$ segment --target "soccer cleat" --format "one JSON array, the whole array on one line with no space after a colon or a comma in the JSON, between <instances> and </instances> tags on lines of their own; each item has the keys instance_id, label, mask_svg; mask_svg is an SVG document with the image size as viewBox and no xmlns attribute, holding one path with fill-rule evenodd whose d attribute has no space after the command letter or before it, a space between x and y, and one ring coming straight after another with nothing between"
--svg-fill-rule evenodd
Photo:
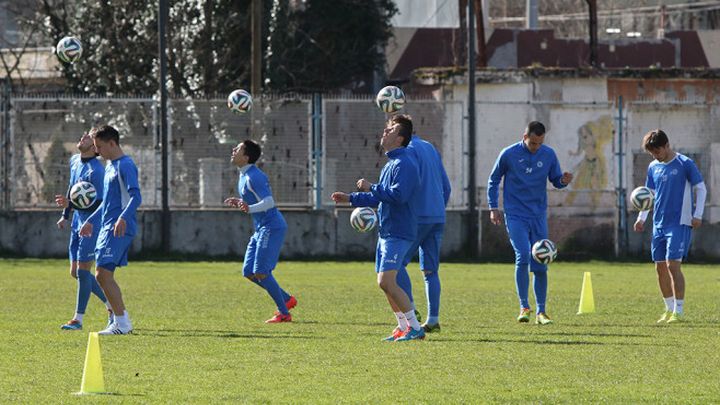
<instances>
[{"instance_id":1,"label":"soccer cleat","mask_svg":"<svg viewBox=\"0 0 720 405\"><path fill-rule=\"evenodd\" d=\"M110 328L110 327L114 322L114 315L112 311L110 310L108 310L108 322L105 329Z\"/></svg>"},{"instance_id":2,"label":"soccer cleat","mask_svg":"<svg viewBox=\"0 0 720 405\"><path fill-rule=\"evenodd\" d=\"M530 318L531 310L530 308L521 308L519 316L517 317L517 321L521 323L525 323L529 322Z\"/></svg>"},{"instance_id":3,"label":"soccer cleat","mask_svg":"<svg viewBox=\"0 0 720 405\"><path fill-rule=\"evenodd\" d=\"M404 332L401 336L396 339L395 342L407 341L412 340L421 340L425 338L425 332L423 328L416 330L412 328L408 328L408 330Z\"/></svg>"},{"instance_id":4,"label":"soccer cleat","mask_svg":"<svg viewBox=\"0 0 720 405\"><path fill-rule=\"evenodd\" d=\"M431 333L440 332L441 328L439 323L431 324L426 323L422 325L421 325L423 329L426 333Z\"/></svg>"},{"instance_id":5,"label":"soccer cleat","mask_svg":"<svg viewBox=\"0 0 720 405\"><path fill-rule=\"evenodd\" d=\"M684 317L683 314L672 313L667 321L667 323L679 323L684 321Z\"/></svg>"},{"instance_id":6,"label":"soccer cleat","mask_svg":"<svg viewBox=\"0 0 720 405\"><path fill-rule=\"evenodd\" d=\"M285 303L288 310L290 310L294 308L297 304L298 303L297 299L293 296L290 296L290 297Z\"/></svg>"},{"instance_id":7,"label":"soccer cleat","mask_svg":"<svg viewBox=\"0 0 720 405\"><path fill-rule=\"evenodd\" d=\"M126 327L122 327L115 322L105 329L98 332L97 331L98 335L122 335L131 334L133 331L131 324Z\"/></svg>"},{"instance_id":8,"label":"soccer cleat","mask_svg":"<svg viewBox=\"0 0 720 405\"><path fill-rule=\"evenodd\" d=\"M281 314L275 314L273 317L265 321L265 323L275 323L292 322L292 316L289 314L285 315Z\"/></svg>"},{"instance_id":9,"label":"soccer cleat","mask_svg":"<svg viewBox=\"0 0 720 405\"><path fill-rule=\"evenodd\" d=\"M662 323L667 322L670 317L672 316L672 312L668 311L665 311L659 320L657 320L657 323Z\"/></svg>"},{"instance_id":10,"label":"soccer cleat","mask_svg":"<svg viewBox=\"0 0 720 405\"><path fill-rule=\"evenodd\" d=\"M76 319L72 319L65 324L61 326L62 331L63 330L82 330L82 323Z\"/></svg>"},{"instance_id":11,"label":"soccer cleat","mask_svg":"<svg viewBox=\"0 0 720 405\"><path fill-rule=\"evenodd\" d=\"M401 330L398 326L393 331L391 335L387 337L382 339L382 341L394 341L396 340L403 335L405 331Z\"/></svg>"},{"instance_id":12,"label":"soccer cleat","mask_svg":"<svg viewBox=\"0 0 720 405\"><path fill-rule=\"evenodd\" d=\"M543 325L552 324L553 322L548 315L542 312L536 315L536 321L535 323L539 325Z\"/></svg>"}]
</instances>

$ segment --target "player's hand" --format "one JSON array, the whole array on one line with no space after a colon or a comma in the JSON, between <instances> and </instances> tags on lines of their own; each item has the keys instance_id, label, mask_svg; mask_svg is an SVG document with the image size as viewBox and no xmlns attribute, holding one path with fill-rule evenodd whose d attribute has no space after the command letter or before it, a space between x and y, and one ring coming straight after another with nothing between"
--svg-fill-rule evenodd
<instances>
[{"instance_id":1,"label":"player's hand","mask_svg":"<svg viewBox=\"0 0 720 405\"><path fill-rule=\"evenodd\" d=\"M560 181L563 185L567 185L570 184L573 179L573 174L568 172L564 172L562 176Z\"/></svg>"},{"instance_id":2,"label":"player's hand","mask_svg":"<svg viewBox=\"0 0 720 405\"><path fill-rule=\"evenodd\" d=\"M497 225L502 225L503 221L502 220L502 216L499 210L497 209L491 209L490 212L490 219L492 224Z\"/></svg>"},{"instance_id":3,"label":"player's hand","mask_svg":"<svg viewBox=\"0 0 720 405\"><path fill-rule=\"evenodd\" d=\"M634 224L633 229L637 232L643 232L644 228L644 221L638 219Z\"/></svg>"},{"instance_id":4,"label":"player's hand","mask_svg":"<svg viewBox=\"0 0 720 405\"><path fill-rule=\"evenodd\" d=\"M125 235L126 229L126 222L123 218L119 218L116 222L114 228L114 236L117 237L122 237Z\"/></svg>"},{"instance_id":5,"label":"player's hand","mask_svg":"<svg viewBox=\"0 0 720 405\"><path fill-rule=\"evenodd\" d=\"M231 197L224 200L224 205L235 208L239 207L241 202L242 202L242 199L235 197Z\"/></svg>"},{"instance_id":6,"label":"player's hand","mask_svg":"<svg viewBox=\"0 0 720 405\"><path fill-rule=\"evenodd\" d=\"M357 181L356 186L359 191L366 192L370 191L371 185L373 184L366 180L367 179L362 178Z\"/></svg>"},{"instance_id":7,"label":"player's hand","mask_svg":"<svg viewBox=\"0 0 720 405\"><path fill-rule=\"evenodd\" d=\"M338 203L349 203L350 201L350 195L346 193L340 192L335 192L331 195L331 199L337 204Z\"/></svg>"},{"instance_id":8,"label":"player's hand","mask_svg":"<svg viewBox=\"0 0 720 405\"><path fill-rule=\"evenodd\" d=\"M77 273L77 269L75 267L71 267L70 274L72 278L76 279L78 278Z\"/></svg>"},{"instance_id":9,"label":"player's hand","mask_svg":"<svg viewBox=\"0 0 720 405\"><path fill-rule=\"evenodd\" d=\"M60 207L67 208L69 205L69 203L66 197L62 195L55 195L55 201L56 205Z\"/></svg>"},{"instance_id":10,"label":"player's hand","mask_svg":"<svg viewBox=\"0 0 720 405\"><path fill-rule=\"evenodd\" d=\"M82 225L82 226L79 231L79 236L84 237L88 237L92 236L93 232L93 226L91 223L87 222Z\"/></svg>"},{"instance_id":11,"label":"player's hand","mask_svg":"<svg viewBox=\"0 0 720 405\"><path fill-rule=\"evenodd\" d=\"M64 229L66 224L68 221L63 217L62 217L57 221L57 225L58 229Z\"/></svg>"},{"instance_id":12,"label":"player's hand","mask_svg":"<svg viewBox=\"0 0 720 405\"><path fill-rule=\"evenodd\" d=\"M702 219L697 218L693 218L691 222L691 225L693 229L699 228L702 224Z\"/></svg>"},{"instance_id":13,"label":"player's hand","mask_svg":"<svg viewBox=\"0 0 720 405\"><path fill-rule=\"evenodd\" d=\"M249 206L245 201L241 200L240 201L237 206L238 206L241 211L245 213L249 213Z\"/></svg>"}]
</instances>

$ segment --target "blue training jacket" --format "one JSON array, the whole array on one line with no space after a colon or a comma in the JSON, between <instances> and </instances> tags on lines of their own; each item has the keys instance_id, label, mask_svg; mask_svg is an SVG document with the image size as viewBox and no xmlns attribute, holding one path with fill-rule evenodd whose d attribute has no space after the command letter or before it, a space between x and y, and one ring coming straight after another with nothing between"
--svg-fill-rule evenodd
<instances>
[{"instance_id":1,"label":"blue training jacket","mask_svg":"<svg viewBox=\"0 0 720 405\"><path fill-rule=\"evenodd\" d=\"M553 149L545 145L541 145L540 149L533 154L527 148L524 143L521 141L507 147L500 153L489 177L487 194L489 207L493 209L499 208L498 203L500 181L504 177L503 187L504 209L506 214L529 218L542 217L546 216L547 206L547 191L546 186L548 178L555 188L561 189L567 186L561 183L562 173L558 159Z\"/></svg>"},{"instance_id":2,"label":"blue training jacket","mask_svg":"<svg viewBox=\"0 0 720 405\"><path fill-rule=\"evenodd\" d=\"M419 224L424 224L445 223L445 208L449 200L451 189L450 183L439 153L432 143L424 140L417 135L413 135L407 149L412 153L417 163L420 177L420 184L416 192L417 199L413 198L416 206Z\"/></svg>"},{"instance_id":3,"label":"blue training jacket","mask_svg":"<svg viewBox=\"0 0 720 405\"><path fill-rule=\"evenodd\" d=\"M375 207L379 206L378 210L379 218L379 236L384 238L393 237L414 241L417 233L417 216L415 202L413 197L419 184L419 171L413 154L409 153L406 147L401 147L386 153L389 160L382 169L378 183L372 185L370 192L355 192L350 194L350 201L352 205L357 207L368 206Z\"/></svg>"}]
</instances>

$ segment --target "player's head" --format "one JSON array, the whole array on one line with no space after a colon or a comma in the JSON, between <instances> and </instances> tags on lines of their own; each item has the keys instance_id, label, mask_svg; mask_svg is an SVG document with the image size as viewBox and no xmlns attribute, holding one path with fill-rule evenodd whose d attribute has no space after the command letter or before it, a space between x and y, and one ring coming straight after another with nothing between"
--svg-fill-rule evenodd
<instances>
[{"instance_id":1,"label":"player's head","mask_svg":"<svg viewBox=\"0 0 720 405\"><path fill-rule=\"evenodd\" d=\"M91 152L95 152L95 148L92 135L88 132L84 132L76 145L81 154L85 154Z\"/></svg>"},{"instance_id":2,"label":"player's head","mask_svg":"<svg viewBox=\"0 0 720 405\"><path fill-rule=\"evenodd\" d=\"M120 143L118 130L108 125L100 125L102 126L91 128L90 133L93 139L95 148L97 153L106 159L110 159L114 158Z\"/></svg>"},{"instance_id":3,"label":"player's head","mask_svg":"<svg viewBox=\"0 0 720 405\"><path fill-rule=\"evenodd\" d=\"M671 151L669 145L669 140L665 132L659 129L649 131L643 138L643 148L654 158L661 162L667 161L671 154Z\"/></svg>"},{"instance_id":4,"label":"player's head","mask_svg":"<svg viewBox=\"0 0 720 405\"><path fill-rule=\"evenodd\" d=\"M231 159L232 163L239 167L243 166L247 164L255 164L261 155L261 147L255 142L251 140L245 140L237 145L235 148L233 148Z\"/></svg>"},{"instance_id":5,"label":"player's head","mask_svg":"<svg viewBox=\"0 0 720 405\"><path fill-rule=\"evenodd\" d=\"M533 153L540 149L540 148L544 142L544 138L546 131L545 126L541 122L535 121L531 121L528 125L525 130L523 137L523 141L530 152Z\"/></svg>"},{"instance_id":6,"label":"player's head","mask_svg":"<svg viewBox=\"0 0 720 405\"><path fill-rule=\"evenodd\" d=\"M405 147L410 143L413 131L413 125L411 117L409 115L399 114L390 118L387 122L381 140L381 145L386 152L400 147Z\"/></svg>"}]
</instances>

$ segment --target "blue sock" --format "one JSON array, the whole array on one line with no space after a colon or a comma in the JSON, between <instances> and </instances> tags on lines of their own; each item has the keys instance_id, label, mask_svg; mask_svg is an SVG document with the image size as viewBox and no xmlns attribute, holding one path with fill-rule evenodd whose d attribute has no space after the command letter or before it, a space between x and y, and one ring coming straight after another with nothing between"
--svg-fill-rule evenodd
<instances>
[{"instance_id":1,"label":"blue sock","mask_svg":"<svg viewBox=\"0 0 720 405\"><path fill-rule=\"evenodd\" d=\"M520 303L521 308L529 308L528 293L529 285L529 281L528 262L516 263L515 278L516 284L516 288Z\"/></svg>"},{"instance_id":2,"label":"blue sock","mask_svg":"<svg viewBox=\"0 0 720 405\"><path fill-rule=\"evenodd\" d=\"M547 292L547 273L544 271L540 272L534 272L534 282L533 286L536 299L537 313L545 312L545 308Z\"/></svg>"},{"instance_id":3,"label":"blue sock","mask_svg":"<svg viewBox=\"0 0 720 405\"><path fill-rule=\"evenodd\" d=\"M435 272L425 273L424 277L426 288L426 296L428 304L428 311L429 315L427 323L432 324L438 323L440 302L441 285L438 272L434 271Z\"/></svg>"},{"instance_id":4,"label":"blue sock","mask_svg":"<svg viewBox=\"0 0 720 405\"><path fill-rule=\"evenodd\" d=\"M76 307L76 313L80 314L84 314L86 310L89 299L92 289L92 281L94 278L91 273L87 270L77 269L77 277L78 285Z\"/></svg>"},{"instance_id":5,"label":"blue sock","mask_svg":"<svg viewBox=\"0 0 720 405\"><path fill-rule=\"evenodd\" d=\"M406 293L409 299L414 310L415 308L414 301L412 293L412 287L410 278L408 273L405 268L401 268L397 273L396 278L397 285Z\"/></svg>"},{"instance_id":6,"label":"blue sock","mask_svg":"<svg viewBox=\"0 0 720 405\"><path fill-rule=\"evenodd\" d=\"M289 313L286 306L284 296L283 298L282 290L276 280L272 274L268 274L265 278L259 281L259 284L265 289L275 302L277 307L281 314L286 315Z\"/></svg>"},{"instance_id":7,"label":"blue sock","mask_svg":"<svg viewBox=\"0 0 720 405\"><path fill-rule=\"evenodd\" d=\"M286 303L290 298L291 296L286 291L281 288L280 290L284 300ZM264 289L265 289L265 285L264 287L258 280L253 278L254 279L250 279L251 281Z\"/></svg>"}]
</instances>

